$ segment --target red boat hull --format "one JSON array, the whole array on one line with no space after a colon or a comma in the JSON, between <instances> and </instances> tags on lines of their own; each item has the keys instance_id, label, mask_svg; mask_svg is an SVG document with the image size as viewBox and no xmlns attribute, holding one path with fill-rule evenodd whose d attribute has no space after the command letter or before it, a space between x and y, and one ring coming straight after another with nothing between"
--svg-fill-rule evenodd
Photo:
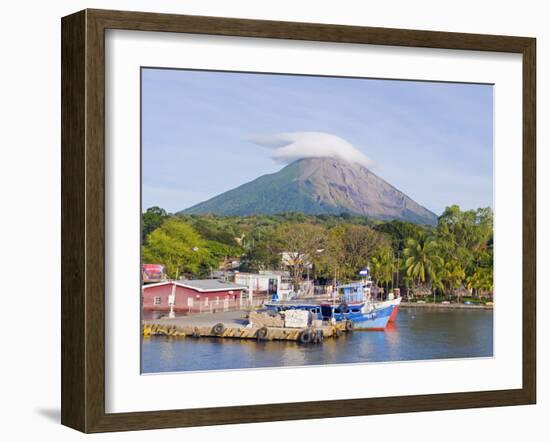
<instances>
[{"instance_id":1,"label":"red boat hull","mask_svg":"<svg viewBox=\"0 0 550 442\"><path fill-rule=\"evenodd\" d=\"M395 318L397 315L399 309L399 305L395 305L389 319L389 322L394 322Z\"/></svg>"}]
</instances>

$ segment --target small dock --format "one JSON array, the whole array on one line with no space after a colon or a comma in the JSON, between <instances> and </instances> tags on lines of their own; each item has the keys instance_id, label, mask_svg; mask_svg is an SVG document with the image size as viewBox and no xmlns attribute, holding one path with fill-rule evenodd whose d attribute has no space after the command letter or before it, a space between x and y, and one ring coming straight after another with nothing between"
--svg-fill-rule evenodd
<instances>
[{"instance_id":1,"label":"small dock","mask_svg":"<svg viewBox=\"0 0 550 442\"><path fill-rule=\"evenodd\" d=\"M250 339L260 341L292 341L304 344L318 344L327 338L336 338L352 328L345 323L327 324L304 328L275 327L251 325L247 319L248 311L240 311L194 314L173 318L164 317L159 319L148 319L142 321L142 333L144 337L157 336L200 338L237 339Z\"/></svg>"}]
</instances>

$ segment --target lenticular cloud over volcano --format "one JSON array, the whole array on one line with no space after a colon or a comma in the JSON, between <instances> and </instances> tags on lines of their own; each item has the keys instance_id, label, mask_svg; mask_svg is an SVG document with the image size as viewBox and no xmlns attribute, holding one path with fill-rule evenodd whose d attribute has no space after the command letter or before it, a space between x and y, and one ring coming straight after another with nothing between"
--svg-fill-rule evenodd
<instances>
[{"instance_id":1,"label":"lenticular cloud over volcano","mask_svg":"<svg viewBox=\"0 0 550 442\"><path fill-rule=\"evenodd\" d=\"M341 159L351 163L356 163L366 167L372 166L372 161L364 154L347 141L335 135L321 132L294 132L290 133L283 133L252 136L249 140L258 145L274 149L272 158L285 163L304 158L325 157L333 157Z\"/></svg>"}]
</instances>

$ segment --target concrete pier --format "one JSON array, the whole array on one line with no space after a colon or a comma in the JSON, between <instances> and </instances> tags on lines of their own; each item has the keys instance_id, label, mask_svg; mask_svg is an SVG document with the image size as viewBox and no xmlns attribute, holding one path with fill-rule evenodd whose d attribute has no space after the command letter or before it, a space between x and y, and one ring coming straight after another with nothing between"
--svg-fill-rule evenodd
<instances>
[{"instance_id":1,"label":"concrete pier","mask_svg":"<svg viewBox=\"0 0 550 442\"><path fill-rule=\"evenodd\" d=\"M173 318L164 317L159 319L142 320L142 330L143 336L155 336L188 337L197 338L201 337L218 338L251 339L262 341L278 340L299 342L305 344L315 344L320 343L326 338L336 338L346 331L346 323L330 324L324 324L317 327L297 328L249 326L246 311L235 311L231 312L225 312L197 314Z\"/></svg>"}]
</instances>

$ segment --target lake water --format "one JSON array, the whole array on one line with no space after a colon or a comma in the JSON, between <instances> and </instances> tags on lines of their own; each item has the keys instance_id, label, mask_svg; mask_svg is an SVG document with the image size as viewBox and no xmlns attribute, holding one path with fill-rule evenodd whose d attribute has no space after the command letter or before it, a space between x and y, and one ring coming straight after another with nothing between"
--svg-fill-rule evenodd
<instances>
[{"instance_id":1,"label":"lake water","mask_svg":"<svg viewBox=\"0 0 550 442\"><path fill-rule=\"evenodd\" d=\"M321 345L300 345L296 343L271 341L261 342L242 340L204 338L200 339L155 337L142 338L142 373L231 369L352 363L458 358L489 357L493 356L493 310L442 310L422 308L401 308L397 315L396 321L383 332L355 332L343 335L338 339L326 339Z\"/></svg>"}]
</instances>

